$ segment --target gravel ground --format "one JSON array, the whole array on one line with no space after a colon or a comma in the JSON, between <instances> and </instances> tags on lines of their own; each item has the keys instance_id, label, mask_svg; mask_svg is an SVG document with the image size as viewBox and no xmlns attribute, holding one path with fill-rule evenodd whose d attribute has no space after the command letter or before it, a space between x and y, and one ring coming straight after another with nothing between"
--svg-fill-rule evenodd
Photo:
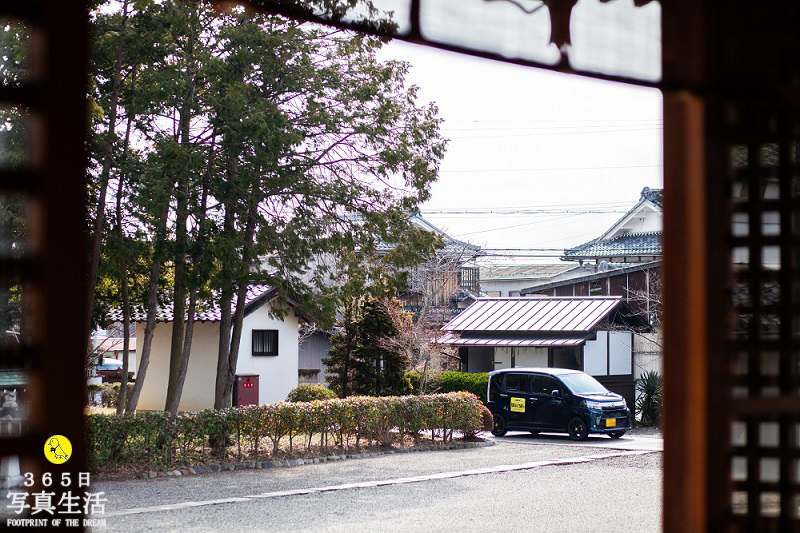
<instances>
[{"instance_id":1,"label":"gravel ground","mask_svg":"<svg viewBox=\"0 0 800 533\"><path fill-rule=\"evenodd\" d=\"M414 483L273 498L125 516L108 516L108 528L98 528L94 531L226 531L330 531L334 532L375 531L477 531L486 529L504 531L629 531L639 533L660 531L661 481L660 453L597 460L589 463L538 467L534 469ZM239 471L186 477L99 483L93 489L107 491L108 511L174 502L199 501L294 488L313 487L451 471L612 452L594 447L519 444L502 442L490 448L415 453L288 468Z\"/></svg>"},{"instance_id":2,"label":"gravel ground","mask_svg":"<svg viewBox=\"0 0 800 533\"><path fill-rule=\"evenodd\" d=\"M661 428L657 427L638 427L629 431L626 435L633 437L644 437L663 438Z\"/></svg>"}]
</instances>

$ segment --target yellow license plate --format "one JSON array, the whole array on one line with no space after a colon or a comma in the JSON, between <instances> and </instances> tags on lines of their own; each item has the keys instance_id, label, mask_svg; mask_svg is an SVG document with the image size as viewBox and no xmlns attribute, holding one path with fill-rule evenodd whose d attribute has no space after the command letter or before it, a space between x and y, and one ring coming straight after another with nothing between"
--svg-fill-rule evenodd
<instances>
[{"instance_id":1,"label":"yellow license plate","mask_svg":"<svg viewBox=\"0 0 800 533\"><path fill-rule=\"evenodd\" d=\"M616 419L607 419L606 422L606 427L616 427Z\"/></svg>"}]
</instances>

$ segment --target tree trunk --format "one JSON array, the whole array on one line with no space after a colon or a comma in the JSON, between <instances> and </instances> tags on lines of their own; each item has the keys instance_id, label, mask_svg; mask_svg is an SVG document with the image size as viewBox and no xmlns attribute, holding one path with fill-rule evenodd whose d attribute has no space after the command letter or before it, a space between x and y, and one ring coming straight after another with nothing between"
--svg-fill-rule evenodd
<instances>
[{"instance_id":1,"label":"tree trunk","mask_svg":"<svg viewBox=\"0 0 800 533\"><path fill-rule=\"evenodd\" d=\"M91 317L93 312L100 258L100 251L105 221L105 206L109 179L112 162L114 139L116 138L115 129L118 107L120 90L123 53L123 39L126 32L128 15L128 0L124 0L120 32L120 42L117 48L113 75L112 90L109 113L109 128L105 142L102 167L100 177L98 202L96 207L89 266L89 280L87 294L87 305L89 310L88 321L86 325L86 331L87 337L91 335L92 331Z\"/></svg>"},{"instance_id":2,"label":"tree trunk","mask_svg":"<svg viewBox=\"0 0 800 533\"><path fill-rule=\"evenodd\" d=\"M173 395L168 395L165 410L173 414L177 414L187 373L192 344L198 291L197 284L199 283L197 270L201 260L200 254L202 253L205 240L205 233L206 211L208 199L208 183L212 169L213 162L214 144L212 143L209 152L208 164L206 174L204 178L197 233L197 242L191 259L193 278L190 292L183 346L181 352L174 384Z\"/></svg>"},{"instance_id":3,"label":"tree trunk","mask_svg":"<svg viewBox=\"0 0 800 533\"><path fill-rule=\"evenodd\" d=\"M166 200L159 217L158 226L154 243L153 258L150 274L148 293L146 325L142 344L137 378L130 396L126 410L130 413L135 412L145 379L149 362L156 321L158 288L161 262L161 249L166 238L166 231L170 201Z\"/></svg>"},{"instance_id":4,"label":"tree trunk","mask_svg":"<svg viewBox=\"0 0 800 533\"><path fill-rule=\"evenodd\" d=\"M175 412L179 403L178 384L184 349L188 318L186 312L187 308L186 295L187 291L186 280L186 260L185 256L187 236L186 224L188 217L188 177L184 177L179 184L177 194L178 198L176 213L176 251L173 257L175 265L173 293L173 316L169 366L168 384L165 407L166 411ZM174 410L170 409L174 406Z\"/></svg>"},{"instance_id":5,"label":"tree trunk","mask_svg":"<svg viewBox=\"0 0 800 533\"><path fill-rule=\"evenodd\" d=\"M230 406L230 403L225 403L226 395L225 390L227 382L227 377L231 332L232 313L231 306L233 295L233 290L222 290L220 296L221 319L220 323L218 357L215 387L215 394L214 409L223 409Z\"/></svg>"},{"instance_id":6,"label":"tree trunk","mask_svg":"<svg viewBox=\"0 0 800 533\"><path fill-rule=\"evenodd\" d=\"M228 285L221 291L219 304L221 311L217 368L215 384L215 394L214 409L221 409L229 407L230 403L226 403L226 390L230 348L232 313L231 306L234 294L233 285ZM225 207L224 234L226 238L232 238L235 228L233 206L227 203ZM233 171L232 166L232 157L228 156L228 180L232 178Z\"/></svg>"},{"instance_id":7,"label":"tree trunk","mask_svg":"<svg viewBox=\"0 0 800 533\"><path fill-rule=\"evenodd\" d=\"M173 413L177 412L186 371L181 376L181 369L187 367L188 361L184 363L184 357L188 358L191 345L191 337L188 343L189 350L185 350L186 346L187 321L193 321L193 316L187 316L186 296L188 292L186 255L187 251L187 235L188 207L191 190L191 177L188 169L182 169L178 177L176 196L177 201L175 238L173 304L173 321L168 382L165 410ZM194 34L189 38L188 67L189 83L180 111L179 126L181 146L190 147L191 105L194 95Z\"/></svg>"},{"instance_id":8,"label":"tree trunk","mask_svg":"<svg viewBox=\"0 0 800 533\"><path fill-rule=\"evenodd\" d=\"M128 388L129 359L130 345L130 303L127 264L124 253L120 260L120 279L123 321L123 361L119 396L117 407L117 414L120 415L124 413L126 405ZM120 243L124 243L124 233L122 225L122 198L125 175L121 171L118 186L116 207L117 227L117 233ZM132 118L129 116L126 131L122 162L126 160L132 122Z\"/></svg>"},{"instance_id":9,"label":"tree trunk","mask_svg":"<svg viewBox=\"0 0 800 533\"><path fill-rule=\"evenodd\" d=\"M232 330L226 372L224 376L223 396L222 400L224 405L231 405L232 392L237 364L243 324L247 290L249 284L250 274L249 268L252 260L252 250L257 212L257 205L251 194L249 202L245 232L243 241L242 262L243 272L238 282L236 306L232 321Z\"/></svg>"}]
</instances>

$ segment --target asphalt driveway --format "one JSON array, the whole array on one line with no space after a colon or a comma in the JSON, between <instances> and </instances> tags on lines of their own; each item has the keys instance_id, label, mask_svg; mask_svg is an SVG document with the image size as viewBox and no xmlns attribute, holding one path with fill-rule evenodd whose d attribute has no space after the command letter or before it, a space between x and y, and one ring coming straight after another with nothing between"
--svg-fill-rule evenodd
<instances>
[{"instance_id":1,"label":"asphalt driveway","mask_svg":"<svg viewBox=\"0 0 800 533\"><path fill-rule=\"evenodd\" d=\"M93 489L107 492L106 525L94 531L334 531L484 531L629 531L639 533L660 531L661 481L661 438L627 437L617 440L599 436L577 444L563 436L510 433L504 438L493 438L497 445L485 448L424 452L264 470L247 470L181 477L97 483Z\"/></svg>"}]
</instances>

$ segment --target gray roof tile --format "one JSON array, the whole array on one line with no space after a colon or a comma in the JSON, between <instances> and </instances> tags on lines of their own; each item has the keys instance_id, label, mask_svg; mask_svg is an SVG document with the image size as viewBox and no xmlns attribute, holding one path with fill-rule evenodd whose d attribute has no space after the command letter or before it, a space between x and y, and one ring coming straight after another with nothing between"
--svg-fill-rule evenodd
<instances>
[{"instance_id":1,"label":"gray roof tile","mask_svg":"<svg viewBox=\"0 0 800 533\"><path fill-rule=\"evenodd\" d=\"M274 291L273 287L266 285L252 285L248 287L245 304L246 313L250 307L263 303L262 298L268 298L270 294ZM214 302L203 307L195 312L195 321L202 322L216 322L221 320L221 310L216 299ZM156 322L172 322L174 318L172 304L159 306L156 313ZM142 322L146 321L147 313L147 309L143 306L135 306L131 312L131 322ZM109 321L117 322L122 320L122 313L120 309L113 309L108 316ZM231 301L231 309L235 309L234 303Z\"/></svg>"}]
</instances>

